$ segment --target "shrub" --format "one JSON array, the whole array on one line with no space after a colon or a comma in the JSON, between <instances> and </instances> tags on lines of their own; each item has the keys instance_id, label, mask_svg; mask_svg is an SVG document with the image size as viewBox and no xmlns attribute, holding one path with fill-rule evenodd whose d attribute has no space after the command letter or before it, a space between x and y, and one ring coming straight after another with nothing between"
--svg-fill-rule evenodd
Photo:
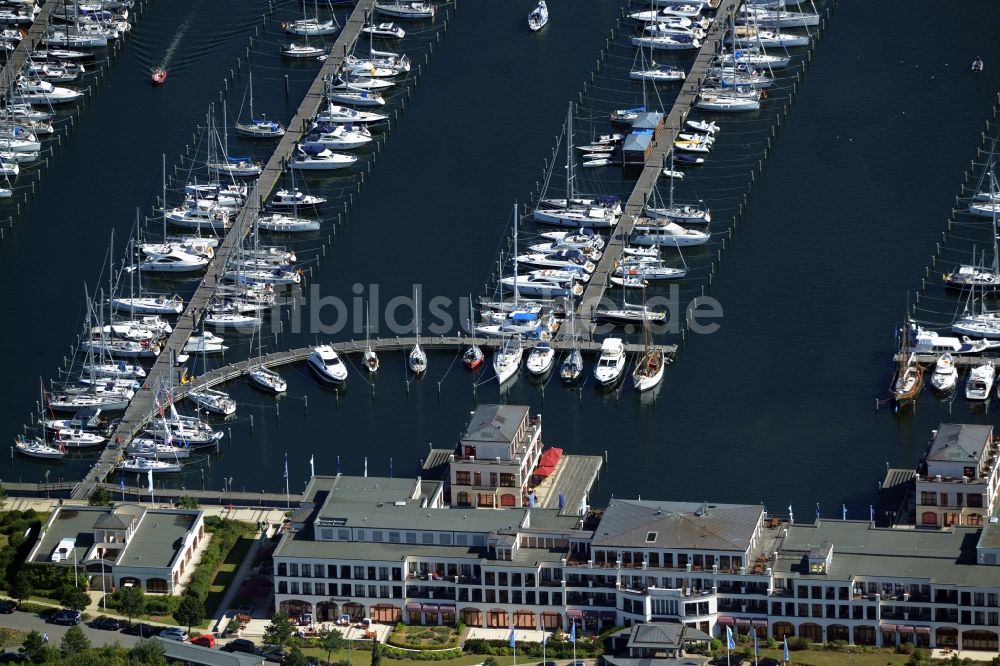
<instances>
[{"instance_id":1,"label":"shrub","mask_svg":"<svg viewBox=\"0 0 1000 666\"><path fill-rule=\"evenodd\" d=\"M896 652L900 654L904 654L909 655L913 654L914 650L914 644L911 642L904 642L896 647Z\"/></svg>"},{"instance_id":2,"label":"shrub","mask_svg":"<svg viewBox=\"0 0 1000 666\"><path fill-rule=\"evenodd\" d=\"M790 651L795 651L806 650L810 648L810 641L802 637L789 637L787 643Z\"/></svg>"},{"instance_id":3,"label":"shrub","mask_svg":"<svg viewBox=\"0 0 1000 666\"><path fill-rule=\"evenodd\" d=\"M382 656L391 659L405 659L425 661L433 661L457 659L463 656L462 649L456 648L436 651L408 651L395 648L387 645L382 645L380 651Z\"/></svg>"}]
</instances>

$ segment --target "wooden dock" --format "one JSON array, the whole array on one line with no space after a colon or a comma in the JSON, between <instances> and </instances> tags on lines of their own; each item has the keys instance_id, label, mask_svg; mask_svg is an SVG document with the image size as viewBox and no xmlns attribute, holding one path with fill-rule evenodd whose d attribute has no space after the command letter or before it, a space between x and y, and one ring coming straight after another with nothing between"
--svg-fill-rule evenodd
<instances>
[{"instance_id":1,"label":"wooden dock","mask_svg":"<svg viewBox=\"0 0 1000 666\"><path fill-rule=\"evenodd\" d=\"M736 9L741 0L722 0L702 45L696 56L689 73L673 105L665 118L664 128L654 142L652 150L624 207L622 217L603 251L603 255L591 277L579 302L576 315L578 327L592 338L597 323L592 316L610 283L609 279L631 235L637 218L642 214L647 197L660 176L669 152L677 134L682 130L688 114L696 102L702 81L724 35L726 17Z\"/></svg>"},{"instance_id":2,"label":"wooden dock","mask_svg":"<svg viewBox=\"0 0 1000 666\"><path fill-rule=\"evenodd\" d=\"M48 0L42 4L39 12L25 35L14 50L9 54L6 62L0 74L0 90L6 91L12 87L21 73L32 51L36 50L46 34L51 14L61 3L56 0Z\"/></svg>"},{"instance_id":3,"label":"wooden dock","mask_svg":"<svg viewBox=\"0 0 1000 666\"><path fill-rule=\"evenodd\" d=\"M171 371L170 362L179 355L189 336L197 330L197 315L203 314L225 270L228 260L251 226L249 222L257 206L248 202L239 213L231 230L223 239L201 282L180 316L144 384L136 393L111 439L127 442L143 427L154 407L155 391L162 384L168 383ZM305 133L324 100L324 78L337 72L351 49L373 8L374 0L360 0L349 17L323 66L311 85L286 131L257 180L258 195L266 199L279 182L294 148ZM73 492L73 499L85 499L97 483L114 468L119 452L110 446ZM55 0L48 0L45 6L56 5Z\"/></svg>"}]
</instances>

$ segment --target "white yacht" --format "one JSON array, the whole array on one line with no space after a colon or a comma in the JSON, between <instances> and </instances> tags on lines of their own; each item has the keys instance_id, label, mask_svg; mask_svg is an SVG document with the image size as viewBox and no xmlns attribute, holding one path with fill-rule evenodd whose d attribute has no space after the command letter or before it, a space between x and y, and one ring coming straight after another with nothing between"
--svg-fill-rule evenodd
<instances>
[{"instance_id":1,"label":"white yacht","mask_svg":"<svg viewBox=\"0 0 1000 666\"><path fill-rule=\"evenodd\" d=\"M326 54L325 49L307 44L293 43L281 48L281 54L286 57L296 59L318 58Z\"/></svg>"},{"instance_id":2,"label":"white yacht","mask_svg":"<svg viewBox=\"0 0 1000 666\"><path fill-rule=\"evenodd\" d=\"M126 446L126 453L135 458L151 458L156 459L161 458L174 459L190 457L190 448L185 446L178 446L161 442L151 438L135 438Z\"/></svg>"},{"instance_id":3,"label":"white yacht","mask_svg":"<svg viewBox=\"0 0 1000 666\"><path fill-rule=\"evenodd\" d=\"M390 0L386 0L383 2L376 1L374 5L375 11L384 15L398 18L411 19L426 19L433 18L435 14L435 5L425 2Z\"/></svg>"},{"instance_id":4,"label":"white yacht","mask_svg":"<svg viewBox=\"0 0 1000 666\"><path fill-rule=\"evenodd\" d=\"M18 453L30 457L48 459L56 459L65 457L65 450L59 449L49 446L37 438L27 438L19 436L15 443L15 447Z\"/></svg>"},{"instance_id":5,"label":"white yacht","mask_svg":"<svg viewBox=\"0 0 1000 666\"><path fill-rule=\"evenodd\" d=\"M96 433L86 431L80 428L64 428L57 431L52 443L62 448L83 448L99 446L106 442L106 438Z\"/></svg>"},{"instance_id":6,"label":"white yacht","mask_svg":"<svg viewBox=\"0 0 1000 666\"><path fill-rule=\"evenodd\" d=\"M112 305L115 310L137 314L178 315L184 310L184 303L180 296L176 295L169 297L162 295L153 297L112 298Z\"/></svg>"},{"instance_id":7,"label":"white yacht","mask_svg":"<svg viewBox=\"0 0 1000 666\"><path fill-rule=\"evenodd\" d=\"M362 111L329 103L326 109L316 116L316 123L338 123L371 124L386 121L388 116L372 112Z\"/></svg>"},{"instance_id":8,"label":"white yacht","mask_svg":"<svg viewBox=\"0 0 1000 666\"><path fill-rule=\"evenodd\" d=\"M362 125L356 127L349 124L331 124L329 125L321 125L309 133L307 137L308 142L304 146L313 145L332 150L349 150L362 147L373 141L370 131Z\"/></svg>"},{"instance_id":9,"label":"white yacht","mask_svg":"<svg viewBox=\"0 0 1000 666\"><path fill-rule=\"evenodd\" d=\"M200 408L210 413L228 416L235 413L237 406L236 401L227 394L223 392L205 387L200 389L194 389L188 392L185 397L193 402Z\"/></svg>"},{"instance_id":10,"label":"white yacht","mask_svg":"<svg viewBox=\"0 0 1000 666\"><path fill-rule=\"evenodd\" d=\"M601 385L613 385L621 376L626 366L626 357L624 345L620 338L606 338L602 343L599 357L594 369L594 377Z\"/></svg>"},{"instance_id":11,"label":"white yacht","mask_svg":"<svg viewBox=\"0 0 1000 666\"><path fill-rule=\"evenodd\" d=\"M358 160L358 156L336 153L325 148L308 150L300 146L297 154L290 164L291 168L302 170L336 170L352 167Z\"/></svg>"},{"instance_id":12,"label":"white yacht","mask_svg":"<svg viewBox=\"0 0 1000 666\"><path fill-rule=\"evenodd\" d=\"M321 345L314 347L307 361L308 365L322 382L331 385L342 385L346 379L348 372L346 367L337 354L330 345Z\"/></svg>"},{"instance_id":13,"label":"white yacht","mask_svg":"<svg viewBox=\"0 0 1000 666\"><path fill-rule=\"evenodd\" d=\"M201 333L196 333L189 336L182 349L183 353L220 353L225 351L229 348L224 343L224 339L208 331Z\"/></svg>"},{"instance_id":14,"label":"white yacht","mask_svg":"<svg viewBox=\"0 0 1000 666\"><path fill-rule=\"evenodd\" d=\"M362 34L369 35L376 38L385 39L402 39L406 34L404 29L391 22L383 22L372 25L366 25L361 29Z\"/></svg>"},{"instance_id":15,"label":"white yacht","mask_svg":"<svg viewBox=\"0 0 1000 666\"><path fill-rule=\"evenodd\" d=\"M672 221L658 222L647 220L645 225L641 223L636 225L630 241L635 244L642 245L653 245L675 247L680 247L700 245L707 243L710 238L710 234L705 232L686 228Z\"/></svg>"},{"instance_id":16,"label":"white yacht","mask_svg":"<svg viewBox=\"0 0 1000 666\"><path fill-rule=\"evenodd\" d=\"M273 196L269 204L272 209L311 209L319 206L328 200L324 197L306 194L297 189L283 189L277 191Z\"/></svg>"},{"instance_id":17,"label":"white yacht","mask_svg":"<svg viewBox=\"0 0 1000 666\"><path fill-rule=\"evenodd\" d=\"M125 472L143 474L154 473L180 472L183 466L178 462L169 462L143 457L134 457L129 459L124 460L117 465L117 468Z\"/></svg>"},{"instance_id":18,"label":"white yacht","mask_svg":"<svg viewBox=\"0 0 1000 666\"><path fill-rule=\"evenodd\" d=\"M555 356L555 350L546 342L541 342L530 351L526 364L529 373L535 376L544 376L551 370L554 364Z\"/></svg>"},{"instance_id":19,"label":"white yacht","mask_svg":"<svg viewBox=\"0 0 1000 666\"><path fill-rule=\"evenodd\" d=\"M995 375L995 369L991 360L974 367L971 371L965 385L965 396L967 400L985 400L989 398L994 383Z\"/></svg>"},{"instance_id":20,"label":"white yacht","mask_svg":"<svg viewBox=\"0 0 1000 666\"><path fill-rule=\"evenodd\" d=\"M957 383L958 373L951 353L946 353L938 358L931 379L931 387L940 392L946 392L954 389Z\"/></svg>"},{"instance_id":21,"label":"white yacht","mask_svg":"<svg viewBox=\"0 0 1000 666\"><path fill-rule=\"evenodd\" d=\"M302 218L279 214L273 214L271 215L263 215L259 217L257 224L259 230L271 233L297 233L315 231L320 230L321 224L319 220Z\"/></svg>"}]
</instances>

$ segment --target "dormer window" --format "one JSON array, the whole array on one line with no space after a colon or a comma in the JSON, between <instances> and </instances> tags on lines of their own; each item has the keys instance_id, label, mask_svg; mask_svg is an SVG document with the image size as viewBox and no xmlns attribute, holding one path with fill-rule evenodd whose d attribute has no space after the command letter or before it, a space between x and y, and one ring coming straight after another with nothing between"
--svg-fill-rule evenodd
<instances>
[{"instance_id":1,"label":"dormer window","mask_svg":"<svg viewBox=\"0 0 1000 666\"><path fill-rule=\"evenodd\" d=\"M655 543L658 533L656 532L648 532L646 536L645 542L648 543Z\"/></svg>"}]
</instances>

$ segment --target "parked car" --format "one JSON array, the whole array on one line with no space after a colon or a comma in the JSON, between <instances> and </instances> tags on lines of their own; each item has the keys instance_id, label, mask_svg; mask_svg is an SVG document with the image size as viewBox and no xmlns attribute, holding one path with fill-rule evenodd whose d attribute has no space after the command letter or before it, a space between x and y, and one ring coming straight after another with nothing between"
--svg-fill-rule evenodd
<instances>
[{"instance_id":1,"label":"parked car","mask_svg":"<svg viewBox=\"0 0 1000 666\"><path fill-rule=\"evenodd\" d=\"M114 631L118 631L125 625L118 619L105 616L100 616L90 623L90 626L95 629Z\"/></svg>"},{"instance_id":2,"label":"parked car","mask_svg":"<svg viewBox=\"0 0 1000 666\"><path fill-rule=\"evenodd\" d=\"M214 634L202 634L191 639L191 644L211 648L215 647L216 639Z\"/></svg>"},{"instance_id":3,"label":"parked car","mask_svg":"<svg viewBox=\"0 0 1000 666\"><path fill-rule=\"evenodd\" d=\"M547 661L543 662L539 662L537 666L557 666L556 662L550 661Z\"/></svg>"},{"instance_id":4,"label":"parked car","mask_svg":"<svg viewBox=\"0 0 1000 666\"><path fill-rule=\"evenodd\" d=\"M282 663L287 656L286 652L280 645L264 645L258 652L258 654L267 660Z\"/></svg>"},{"instance_id":5,"label":"parked car","mask_svg":"<svg viewBox=\"0 0 1000 666\"><path fill-rule=\"evenodd\" d=\"M148 637L155 636L160 630L159 628L145 623L135 623L127 626L122 632L126 634L142 637Z\"/></svg>"},{"instance_id":6,"label":"parked car","mask_svg":"<svg viewBox=\"0 0 1000 666\"><path fill-rule=\"evenodd\" d=\"M187 641L188 635L185 630L178 627L172 627L170 628L166 628L159 632L159 637L182 642Z\"/></svg>"},{"instance_id":7,"label":"parked car","mask_svg":"<svg viewBox=\"0 0 1000 666\"><path fill-rule=\"evenodd\" d=\"M6 614L10 614L14 612L17 608L17 602L10 600L4 600L0 602L0 613Z\"/></svg>"},{"instance_id":8,"label":"parked car","mask_svg":"<svg viewBox=\"0 0 1000 666\"><path fill-rule=\"evenodd\" d=\"M24 654L16 652L7 652L0 655L0 663L23 663L31 661L28 656Z\"/></svg>"},{"instance_id":9,"label":"parked car","mask_svg":"<svg viewBox=\"0 0 1000 666\"><path fill-rule=\"evenodd\" d=\"M251 640L238 638L228 643L221 648L223 651L234 652L238 652L250 654L255 654L257 649L256 645Z\"/></svg>"},{"instance_id":10,"label":"parked car","mask_svg":"<svg viewBox=\"0 0 1000 666\"><path fill-rule=\"evenodd\" d=\"M55 624L70 626L79 624L81 620L82 616L80 612L72 609L62 609L49 617L48 622Z\"/></svg>"}]
</instances>

